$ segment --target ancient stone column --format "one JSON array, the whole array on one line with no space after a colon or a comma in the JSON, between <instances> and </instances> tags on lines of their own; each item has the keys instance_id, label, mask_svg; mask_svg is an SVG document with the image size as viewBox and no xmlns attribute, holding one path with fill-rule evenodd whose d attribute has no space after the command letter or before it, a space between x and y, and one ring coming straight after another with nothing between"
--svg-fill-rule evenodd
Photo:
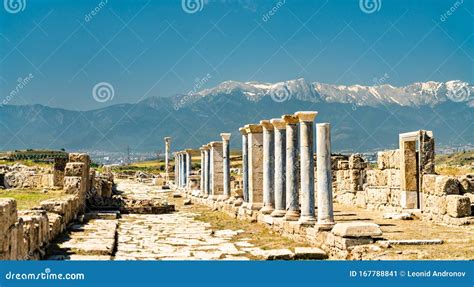
<instances>
[{"instance_id":1,"label":"ancient stone column","mask_svg":"<svg viewBox=\"0 0 474 287\"><path fill-rule=\"evenodd\" d=\"M255 124L251 124L245 126L248 137L248 201L247 208L253 210L260 210L263 206L263 137L263 129L261 125Z\"/></svg>"},{"instance_id":2,"label":"ancient stone column","mask_svg":"<svg viewBox=\"0 0 474 287\"><path fill-rule=\"evenodd\" d=\"M222 197L224 188L223 171L223 151L222 146L223 146L222 142L215 141L210 143L211 150L210 151L211 155L210 157L211 163L210 168L211 166L211 199L216 200Z\"/></svg>"},{"instance_id":3,"label":"ancient stone column","mask_svg":"<svg viewBox=\"0 0 474 287\"><path fill-rule=\"evenodd\" d=\"M204 146L205 150L205 198L209 197L211 193L210 178L211 178L210 173L210 161L211 163L210 156L210 148L209 144Z\"/></svg>"},{"instance_id":4,"label":"ancient stone column","mask_svg":"<svg viewBox=\"0 0 474 287\"><path fill-rule=\"evenodd\" d=\"M170 165L169 163L170 149L171 137L166 137L164 138L165 144L165 182L168 182L169 180L169 169Z\"/></svg>"},{"instance_id":5,"label":"ancient stone column","mask_svg":"<svg viewBox=\"0 0 474 287\"><path fill-rule=\"evenodd\" d=\"M229 142L231 135L231 133L221 133L220 135L222 139L223 151L223 194L221 198L223 200L230 198L230 193L231 195L230 188L230 151Z\"/></svg>"},{"instance_id":6,"label":"ancient stone column","mask_svg":"<svg viewBox=\"0 0 474 287\"><path fill-rule=\"evenodd\" d=\"M176 152L172 155L174 155L174 184L177 185L178 185L179 173L179 167L177 154Z\"/></svg>"},{"instance_id":7,"label":"ancient stone column","mask_svg":"<svg viewBox=\"0 0 474 287\"><path fill-rule=\"evenodd\" d=\"M201 169L200 170L200 192L199 196L201 197L204 196L205 192L205 155L204 146L200 147L200 165Z\"/></svg>"},{"instance_id":8,"label":"ancient stone column","mask_svg":"<svg viewBox=\"0 0 474 287\"><path fill-rule=\"evenodd\" d=\"M298 181L298 149L297 145L298 139L298 118L293 115L285 115L281 117L286 122L286 210L285 219L289 221L295 221L299 219L300 212L299 211L299 204Z\"/></svg>"},{"instance_id":9,"label":"ancient stone column","mask_svg":"<svg viewBox=\"0 0 474 287\"><path fill-rule=\"evenodd\" d=\"M191 189L190 180L190 179L192 172L192 153L191 155L192 149L187 149L185 150L186 162L186 188Z\"/></svg>"},{"instance_id":10,"label":"ancient stone column","mask_svg":"<svg viewBox=\"0 0 474 287\"><path fill-rule=\"evenodd\" d=\"M260 211L264 214L271 214L274 209L274 128L269 120L263 120L259 122L261 123L263 130L263 206Z\"/></svg>"},{"instance_id":11,"label":"ancient stone column","mask_svg":"<svg viewBox=\"0 0 474 287\"><path fill-rule=\"evenodd\" d=\"M247 133L245 128L239 128L239 132L241 133L242 137L242 188L243 198L244 204L241 206L244 207L248 201L248 148Z\"/></svg>"},{"instance_id":12,"label":"ancient stone column","mask_svg":"<svg viewBox=\"0 0 474 287\"><path fill-rule=\"evenodd\" d=\"M273 119L270 121L274 127L274 143L275 147L274 156L275 157L274 162L275 167L274 170L274 186L275 210L270 214L274 217L283 217L286 212L286 192L285 188L286 164L286 124L283 120L279 119Z\"/></svg>"},{"instance_id":13,"label":"ancient stone column","mask_svg":"<svg viewBox=\"0 0 474 287\"><path fill-rule=\"evenodd\" d=\"M334 225L333 204L331 162L331 148L330 127L329 123L316 124L317 130L317 178L318 190L317 188L318 212L317 225L321 228L330 228Z\"/></svg>"},{"instance_id":14,"label":"ancient stone column","mask_svg":"<svg viewBox=\"0 0 474 287\"><path fill-rule=\"evenodd\" d=\"M185 154L181 151L179 155L180 155L180 164L181 162L180 169L180 176L181 180L180 183L180 187L184 187L185 186L186 178L186 171L185 158Z\"/></svg>"},{"instance_id":15,"label":"ancient stone column","mask_svg":"<svg viewBox=\"0 0 474 287\"><path fill-rule=\"evenodd\" d=\"M299 224L306 224L310 225L316 222L315 212L314 191L314 156L313 158L314 150L314 128L313 123L315 118L318 113L313 111L295 112L295 116L298 117L300 124L300 170L301 202L301 216L299 220Z\"/></svg>"}]
</instances>

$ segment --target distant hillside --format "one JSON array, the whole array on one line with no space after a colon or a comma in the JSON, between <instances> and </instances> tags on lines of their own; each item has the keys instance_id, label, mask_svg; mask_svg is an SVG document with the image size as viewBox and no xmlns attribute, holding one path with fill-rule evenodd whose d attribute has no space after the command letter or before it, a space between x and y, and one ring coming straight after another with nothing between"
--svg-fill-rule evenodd
<instances>
[{"instance_id":1,"label":"distant hillside","mask_svg":"<svg viewBox=\"0 0 474 287\"><path fill-rule=\"evenodd\" d=\"M441 174L452 175L460 175L468 173L474 173L474 151L468 151L464 152L460 152L447 155L436 155L436 171Z\"/></svg>"}]
</instances>

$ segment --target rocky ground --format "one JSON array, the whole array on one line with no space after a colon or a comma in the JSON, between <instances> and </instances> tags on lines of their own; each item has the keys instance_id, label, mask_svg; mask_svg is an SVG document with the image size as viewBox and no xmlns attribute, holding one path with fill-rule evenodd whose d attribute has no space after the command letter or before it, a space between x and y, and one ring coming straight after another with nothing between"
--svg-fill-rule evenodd
<instances>
[{"instance_id":1,"label":"rocky ground","mask_svg":"<svg viewBox=\"0 0 474 287\"><path fill-rule=\"evenodd\" d=\"M164 204L168 201L177 205L177 211L169 214L123 214L119 216L115 213L109 213L103 212L89 215L90 219L84 224L73 225L70 233L65 235L50 248L48 259L71 260L238 260L261 259L289 259L294 257L320 259L325 258L325 253L317 248L308 248L306 244L294 242L268 233L267 229L263 226L246 230L237 228L241 225L222 224L230 226L227 229L215 222L206 222L202 219L216 213L207 208L190 206L182 198L174 198L171 191L159 190L155 187L144 184L125 180L119 181L117 189L129 198L161 200ZM274 239L273 244L269 245L267 239L260 247L253 238L262 237L267 238L271 235Z\"/></svg>"}]
</instances>

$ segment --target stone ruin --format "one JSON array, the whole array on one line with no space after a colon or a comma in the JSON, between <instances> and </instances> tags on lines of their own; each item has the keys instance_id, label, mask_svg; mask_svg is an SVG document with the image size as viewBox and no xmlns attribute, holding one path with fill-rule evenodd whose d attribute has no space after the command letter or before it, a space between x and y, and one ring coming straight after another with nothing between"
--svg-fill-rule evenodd
<instances>
[{"instance_id":1,"label":"stone ruin","mask_svg":"<svg viewBox=\"0 0 474 287\"><path fill-rule=\"evenodd\" d=\"M262 121L258 124L249 124L240 129L242 140L242 179L237 183L231 183L229 157L229 134L221 134L222 141L214 141L201 147L201 170L193 171L191 165L191 149L174 153L175 165L173 188L201 203L223 211L236 218L267 224L273 229L287 236L308 241L322 246L328 253L337 258L353 258L365 246L383 238L380 227L373 223L363 222L334 223L333 201L346 205L387 212L386 217L399 219L415 217L449 225L465 225L474 223L471 206L474 198L474 174L458 177L435 175L434 151L435 147L433 132L422 130L399 135L399 149L379 152L376 166L372 168L359 154L345 155L332 155L330 144L330 125L326 123L316 124L317 149L313 151L313 122L318 112L298 112L280 118Z\"/></svg>"},{"instance_id":2,"label":"stone ruin","mask_svg":"<svg viewBox=\"0 0 474 287\"><path fill-rule=\"evenodd\" d=\"M68 162L54 163L54 171L14 165L7 170L4 166L6 187L27 188L63 187L64 195L59 198L49 199L41 202L39 206L31 210L17 210L16 200L7 198L0 198L0 260L27 260L40 259L45 255L45 251L51 241L67 230L68 226L73 222L81 219L86 211L86 198L92 193L106 198L112 196L113 175L111 173L98 175L90 171L90 160L89 155L70 153ZM45 185L36 179L45 177L49 178ZM62 179L63 183L57 183L58 179Z\"/></svg>"}]
</instances>

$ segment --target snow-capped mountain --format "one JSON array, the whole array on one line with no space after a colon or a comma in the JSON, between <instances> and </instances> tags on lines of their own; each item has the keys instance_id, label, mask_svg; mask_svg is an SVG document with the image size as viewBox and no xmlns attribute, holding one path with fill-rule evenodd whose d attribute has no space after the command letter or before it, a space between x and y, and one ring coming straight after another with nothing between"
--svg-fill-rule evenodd
<instances>
[{"instance_id":1,"label":"snow-capped mountain","mask_svg":"<svg viewBox=\"0 0 474 287\"><path fill-rule=\"evenodd\" d=\"M314 102L343 103L354 104L358 106L374 106L392 104L403 106L421 106L425 105L432 106L448 101L459 102L465 102L469 107L474 107L474 87L468 83L457 80L445 82L437 82L433 81L413 83L413 84L401 87L397 87L387 84L376 85L372 86L352 85L348 86L319 83L320 82L308 83L305 78L275 83L249 82L226 81L213 88L203 90L192 96L197 98L203 97L237 93L245 95L249 101L259 101L266 96L270 96L275 100L281 102L292 99Z\"/></svg>"}]
</instances>

